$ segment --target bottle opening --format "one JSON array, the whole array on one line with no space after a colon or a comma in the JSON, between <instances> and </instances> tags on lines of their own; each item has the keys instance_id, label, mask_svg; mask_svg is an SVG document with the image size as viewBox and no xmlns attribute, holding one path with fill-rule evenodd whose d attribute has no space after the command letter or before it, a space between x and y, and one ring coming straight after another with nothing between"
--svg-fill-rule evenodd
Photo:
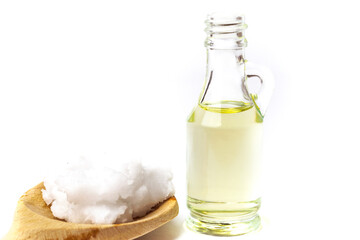
<instances>
[{"instance_id":1,"label":"bottle opening","mask_svg":"<svg viewBox=\"0 0 360 240\"><path fill-rule=\"evenodd\" d=\"M240 14L228 13L224 13L216 12L208 15L206 21L205 20L206 26L205 32L207 33L207 37L205 42L205 46L211 49L237 49L242 48L247 46L247 42L244 36L244 32L247 27L245 23L245 19L244 15Z\"/></svg>"},{"instance_id":2,"label":"bottle opening","mask_svg":"<svg viewBox=\"0 0 360 240\"><path fill-rule=\"evenodd\" d=\"M215 12L214 13L208 14L207 19L206 21L210 23L222 25L220 24L244 24L244 16L243 14L233 13Z\"/></svg>"}]
</instances>

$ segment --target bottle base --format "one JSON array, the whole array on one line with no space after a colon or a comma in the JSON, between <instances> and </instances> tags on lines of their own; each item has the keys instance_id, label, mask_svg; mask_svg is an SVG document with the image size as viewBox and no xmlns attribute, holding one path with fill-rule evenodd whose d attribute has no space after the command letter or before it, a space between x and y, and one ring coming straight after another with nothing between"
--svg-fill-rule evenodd
<instances>
[{"instance_id":1,"label":"bottle base","mask_svg":"<svg viewBox=\"0 0 360 240\"><path fill-rule=\"evenodd\" d=\"M224 236L229 236L240 235L255 231L261 226L261 220L257 213L260 207L261 201L260 197L252 201L230 202L213 202L196 199L188 196L187 201L187 205L190 211L190 215L186 220L186 224L189 229L206 234Z\"/></svg>"},{"instance_id":2,"label":"bottle base","mask_svg":"<svg viewBox=\"0 0 360 240\"><path fill-rule=\"evenodd\" d=\"M238 221L240 222L232 221L228 222L224 221L219 222L207 221L204 219L199 219L195 218L191 215L186 218L186 225L190 230L210 235L223 236L233 236L246 234L260 229L261 223L261 219L257 214L252 218L245 221Z\"/></svg>"}]
</instances>

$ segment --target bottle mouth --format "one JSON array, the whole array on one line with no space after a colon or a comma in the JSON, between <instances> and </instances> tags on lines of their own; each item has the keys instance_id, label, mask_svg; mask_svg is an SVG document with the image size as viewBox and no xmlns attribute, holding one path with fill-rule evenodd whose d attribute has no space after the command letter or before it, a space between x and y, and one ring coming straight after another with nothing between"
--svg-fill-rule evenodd
<instances>
[{"instance_id":1,"label":"bottle mouth","mask_svg":"<svg viewBox=\"0 0 360 240\"><path fill-rule=\"evenodd\" d=\"M245 23L245 19L244 15L240 14L228 13L223 13L215 12L217 13L212 13L208 15L206 20L205 22L207 27L206 27L205 31L209 34L223 34L236 33L241 32L247 28L247 26Z\"/></svg>"},{"instance_id":2,"label":"bottle mouth","mask_svg":"<svg viewBox=\"0 0 360 240\"><path fill-rule=\"evenodd\" d=\"M237 49L242 48L247 46L247 42L244 35L244 32L247 27L245 23L245 19L244 15L240 14L226 13L220 13L216 12L208 15L205 22L206 26L205 31L207 33L207 37L205 42L205 46L211 49Z\"/></svg>"}]
</instances>

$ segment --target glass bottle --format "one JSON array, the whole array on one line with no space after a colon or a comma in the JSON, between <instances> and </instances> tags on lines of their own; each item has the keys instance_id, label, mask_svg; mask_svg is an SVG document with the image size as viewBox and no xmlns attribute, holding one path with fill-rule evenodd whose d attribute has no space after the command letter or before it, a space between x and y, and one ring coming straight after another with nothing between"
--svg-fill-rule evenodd
<instances>
[{"instance_id":1,"label":"glass bottle","mask_svg":"<svg viewBox=\"0 0 360 240\"><path fill-rule=\"evenodd\" d=\"M262 124L264 116L265 106L269 100L270 92L264 88L264 83L261 77L255 74L246 74L245 63L246 63L244 50L247 44L244 33L247 26L242 15L232 15L210 14L206 21L207 28L205 29L207 36L205 43L207 50L207 67L205 83L199 99L198 105L194 108L188 119L187 126L187 205L191 213L185 222L190 229L213 235L240 235L257 229L260 225L260 218L257 213L260 207L260 167L262 136ZM250 85L260 87L261 93L251 90Z\"/></svg>"}]
</instances>

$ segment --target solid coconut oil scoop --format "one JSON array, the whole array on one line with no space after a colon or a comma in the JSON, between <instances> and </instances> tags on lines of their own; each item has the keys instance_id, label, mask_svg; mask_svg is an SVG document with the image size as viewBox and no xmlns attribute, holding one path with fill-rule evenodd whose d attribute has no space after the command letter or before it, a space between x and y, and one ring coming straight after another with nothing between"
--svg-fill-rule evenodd
<instances>
[{"instance_id":1,"label":"solid coconut oil scoop","mask_svg":"<svg viewBox=\"0 0 360 240\"><path fill-rule=\"evenodd\" d=\"M48 178L42 183L27 191L19 200L12 227L3 240L27 239L133 239L141 236L159 227L174 218L178 213L178 206L171 181L171 173L163 169L147 167L137 161L125 163L118 169L94 166L85 160L69 167L58 175L54 175Z\"/></svg>"}]
</instances>

